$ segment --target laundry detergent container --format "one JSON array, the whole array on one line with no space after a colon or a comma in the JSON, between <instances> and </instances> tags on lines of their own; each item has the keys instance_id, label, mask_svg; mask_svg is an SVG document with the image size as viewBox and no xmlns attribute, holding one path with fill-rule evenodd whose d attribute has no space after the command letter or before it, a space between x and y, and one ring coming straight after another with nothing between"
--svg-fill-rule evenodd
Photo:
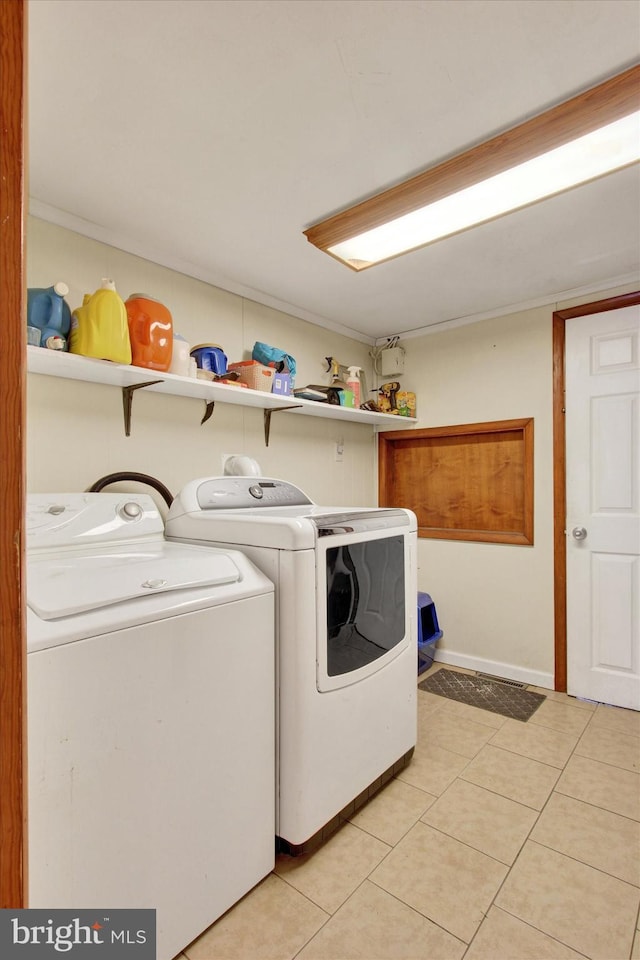
<instances>
[{"instance_id":1,"label":"laundry detergent container","mask_svg":"<svg viewBox=\"0 0 640 960\"><path fill-rule=\"evenodd\" d=\"M207 343L205 344L199 344L193 347L190 352L190 356L195 359L198 369L204 370L217 376L223 376L227 371L227 356L218 344Z\"/></svg>"},{"instance_id":2,"label":"laundry detergent container","mask_svg":"<svg viewBox=\"0 0 640 960\"><path fill-rule=\"evenodd\" d=\"M71 316L69 307L64 298L69 294L69 288L66 283L60 281L47 288L29 288L27 292L27 322L31 338L28 342L39 346L65 350L68 348L67 339L71 324Z\"/></svg>"},{"instance_id":3,"label":"laundry detergent container","mask_svg":"<svg viewBox=\"0 0 640 960\"><path fill-rule=\"evenodd\" d=\"M173 344L173 326L171 313L164 304L144 294L134 293L126 300L125 305L127 316L133 365L165 372L171 367Z\"/></svg>"},{"instance_id":4,"label":"laundry detergent container","mask_svg":"<svg viewBox=\"0 0 640 960\"><path fill-rule=\"evenodd\" d=\"M82 306L74 310L72 315L69 345L70 352L86 356L129 365L132 358L127 313L124 303L118 294L113 281L105 278L102 282L102 286L92 294L85 294Z\"/></svg>"}]
</instances>

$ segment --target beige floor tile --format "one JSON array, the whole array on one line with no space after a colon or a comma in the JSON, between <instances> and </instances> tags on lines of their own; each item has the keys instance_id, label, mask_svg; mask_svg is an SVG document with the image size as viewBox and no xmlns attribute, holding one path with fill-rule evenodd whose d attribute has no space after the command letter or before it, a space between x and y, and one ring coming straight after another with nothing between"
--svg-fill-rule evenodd
<instances>
[{"instance_id":1,"label":"beige floor tile","mask_svg":"<svg viewBox=\"0 0 640 960\"><path fill-rule=\"evenodd\" d=\"M350 819L352 823L391 846L395 845L410 828L419 820L421 816L435 800L435 797L401 780L393 779L387 785Z\"/></svg>"},{"instance_id":2,"label":"beige floor tile","mask_svg":"<svg viewBox=\"0 0 640 960\"><path fill-rule=\"evenodd\" d=\"M279 856L276 861L275 873L328 913L333 913L351 894L380 862L391 849L388 845L347 822L340 830L315 852L299 857Z\"/></svg>"},{"instance_id":3,"label":"beige floor tile","mask_svg":"<svg viewBox=\"0 0 640 960\"><path fill-rule=\"evenodd\" d=\"M575 750L576 755L585 757L638 773L640 773L640 739L615 730L590 724L580 739Z\"/></svg>"},{"instance_id":4,"label":"beige floor tile","mask_svg":"<svg viewBox=\"0 0 640 960\"><path fill-rule=\"evenodd\" d=\"M419 741L410 764L397 775L398 779L435 796L439 796L463 770L469 761L460 755L431 744Z\"/></svg>"},{"instance_id":5,"label":"beige floor tile","mask_svg":"<svg viewBox=\"0 0 640 960\"><path fill-rule=\"evenodd\" d=\"M417 697L417 710L419 719L441 709L444 703L444 698L425 691L418 690Z\"/></svg>"},{"instance_id":6,"label":"beige floor tile","mask_svg":"<svg viewBox=\"0 0 640 960\"><path fill-rule=\"evenodd\" d=\"M527 724L538 724L571 735L580 735L591 720L591 712L579 709L570 703L547 699L538 708L529 720Z\"/></svg>"},{"instance_id":7,"label":"beige floor tile","mask_svg":"<svg viewBox=\"0 0 640 960\"><path fill-rule=\"evenodd\" d=\"M466 704L447 698L439 697L443 702L442 712L446 715L458 717L498 729L505 723L507 718L503 716L481 708Z\"/></svg>"},{"instance_id":8,"label":"beige floor tile","mask_svg":"<svg viewBox=\"0 0 640 960\"><path fill-rule=\"evenodd\" d=\"M594 712L597 706L595 702L581 699L571 696L563 692L556 691L545 688L534 686L528 686L526 690L543 694L550 700L568 705L572 705L590 712Z\"/></svg>"},{"instance_id":9,"label":"beige floor tile","mask_svg":"<svg viewBox=\"0 0 640 960\"><path fill-rule=\"evenodd\" d=\"M633 947L630 960L640 960L640 930L637 930L634 939Z\"/></svg>"},{"instance_id":10,"label":"beige floor tile","mask_svg":"<svg viewBox=\"0 0 640 960\"><path fill-rule=\"evenodd\" d=\"M640 737L640 712L632 710L608 706L609 705L599 704L592 721L592 727L603 727L608 729L615 730L628 735Z\"/></svg>"},{"instance_id":11,"label":"beige floor tile","mask_svg":"<svg viewBox=\"0 0 640 960\"><path fill-rule=\"evenodd\" d=\"M369 877L374 882L465 942L472 938L507 872L504 865L423 823L417 823Z\"/></svg>"},{"instance_id":12,"label":"beige floor tile","mask_svg":"<svg viewBox=\"0 0 640 960\"><path fill-rule=\"evenodd\" d=\"M460 960L466 948L465 944L371 882L365 881L300 953L297 960L409 960Z\"/></svg>"},{"instance_id":13,"label":"beige floor tile","mask_svg":"<svg viewBox=\"0 0 640 960\"><path fill-rule=\"evenodd\" d=\"M492 905L488 913L465 956L465 960L521 960L582 960L583 956L531 926Z\"/></svg>"},{"instance_id":14,"label":"beige floor tile","mask_svg":"<svg viewBox=\"0 0 640 960\"><path fill-rule=\"evenodd\" d=\"M319 929L328 918L327 914L279 878L271 874L188 947L184 951L189 960L290 960Z\"/></svg>"},{"instance_id":15,"label":"beige floor tile","mask_svg":"<svg viewBox=\"0 0 640 960\"><path fill-rule=\"evenodd\" d=\"M640 886L640 823L575 799L553 792L531 834L531 839L537 842L636 886Z\"/></svg>"},{"instance_id":16,"label":"beige floor tile","mask_svg":"<svg viewBox=\"0 0 640 960\"><path fill-rule=\"evenodd\" d=\"M456 780L438 800L426 812L420 819L439 830L508 865L512 864L535 822L538 813L530 808L463 780Z\"/></svg>"},{"instance_id":17,"label":"beige floor tile","mask_svg":"<svg viewBox=\"0 0 640 960\"><path fill-rule=\"evenodd\" d=\"M460 775L463 779L522 804L538 810L542 809L559 776L558 769L509 751L497 748L489 744L469 763Z\"/></svg>"},{"instance_id":18,"label":"beige floor tile","mask_svg":"<svg viewBox=\"0 0 640 960\"><path fill-rule=\"evenodd\" d=\"M563 768L570 756L577 742L579 734L568 734L537 724L524 723L513 719L509 719L492 738L490 742L492 746L499 747L551 766Z\"/></svg>"},{"instance_id":19,"label":"beige floor tile","mask_svg":"<svg viewBox=\"0 0 640 960\"><path fill-rule=\"evenodd\" d=\"M574 755L569 761L556 786L556 791L632 819L640 820L640 775L587 758Z\"/></svg>"},{"instance_id":20,"label":"beige floor tile","mask_svg":"<svg viewBox=\"0 0 640 960\"><path fill-rule=\"evenodd\" d=\"M455 716L441 710L426 717L419 718L418 725L418 742L432 744L470 759L474 757L495 732L494 728L459 716Z\"/></svg>"},{"instance_id":21,"label":"beige floor tile","mask_svg":"<svg viewBox=\"0 0 640 960\"><path fill-rule=\"evenodd\" d=\"M639 889L554 851L528 840L496 899L496 905L570 947L595 960L610 960L628 957L632 947L633 929L640 899Z\"/></svg>"}]
</instances>

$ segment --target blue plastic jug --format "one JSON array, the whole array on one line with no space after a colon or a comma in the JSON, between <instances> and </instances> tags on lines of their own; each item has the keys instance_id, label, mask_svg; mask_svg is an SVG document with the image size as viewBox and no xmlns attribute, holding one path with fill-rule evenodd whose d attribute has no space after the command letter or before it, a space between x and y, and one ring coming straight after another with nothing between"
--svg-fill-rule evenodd
<instances>
[{"instance_id":1,"label":"blue plastic jug","mask_svg":"<svg viewBox=\"0 0 640 960\"><path fill-rule=\"evenodd\" d=\"M49 288L29 288L27 300L27 325L40 330L40 346L68 350L67 338L70 330L71 318L70 309L64 298L69 292L68 286L64 282L60 281Z\"/></svg>"}]
</instances>

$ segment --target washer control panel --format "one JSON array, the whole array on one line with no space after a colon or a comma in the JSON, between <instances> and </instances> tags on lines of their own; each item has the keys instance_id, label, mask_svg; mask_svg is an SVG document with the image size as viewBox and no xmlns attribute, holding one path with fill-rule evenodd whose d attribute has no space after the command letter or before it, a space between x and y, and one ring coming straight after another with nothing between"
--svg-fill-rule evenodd
<instances>
[{"instance_id":1,"label":"washer control panel","mask_svg":"<svg viewBox=\"0 0 640 960\"><path fill-rule=\"evenodd\" d=\"M84 493L38 494L27 494L26 528L28 550L58 547L62 545L82 547L99 541L103 543L128 541L162 536L164 528L163 520L154 501L149 495L125 493Z\"/></svg>"},{"instance_id":2,"label":"washer control panel","mask_svg":"<svg viewBox=\"0 0 640 960\"><path fill-rule=\"evenodd\" d=\"M313 503L301 490L294 485L285 481L266 478L244 477L213 477L199 482L197 490L197 503L200 510L212 510L217 509L234 510L252 508L294 506L309 505Z\"/></svg>"}]
</instances>

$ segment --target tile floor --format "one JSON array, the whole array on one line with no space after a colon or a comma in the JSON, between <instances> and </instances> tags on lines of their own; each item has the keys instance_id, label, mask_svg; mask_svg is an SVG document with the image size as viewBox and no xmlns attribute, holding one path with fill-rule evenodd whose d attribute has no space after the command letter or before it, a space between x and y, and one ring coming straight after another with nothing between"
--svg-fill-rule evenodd
<instances>
[{"instance_id":1,"label":"tile floor","mask_svg":"<svg viewBox=\"0 0 640 960\"><path fill-rule=\"evenodd\" d=\"M275 870L183 952L180 960L362 960L577 960L640 960L640 713L583 702L542 689L548 698L526 724L418 690L418 742L412 763L318 851L300 859L279 856Z\"/></svg>"}]
</instances>

